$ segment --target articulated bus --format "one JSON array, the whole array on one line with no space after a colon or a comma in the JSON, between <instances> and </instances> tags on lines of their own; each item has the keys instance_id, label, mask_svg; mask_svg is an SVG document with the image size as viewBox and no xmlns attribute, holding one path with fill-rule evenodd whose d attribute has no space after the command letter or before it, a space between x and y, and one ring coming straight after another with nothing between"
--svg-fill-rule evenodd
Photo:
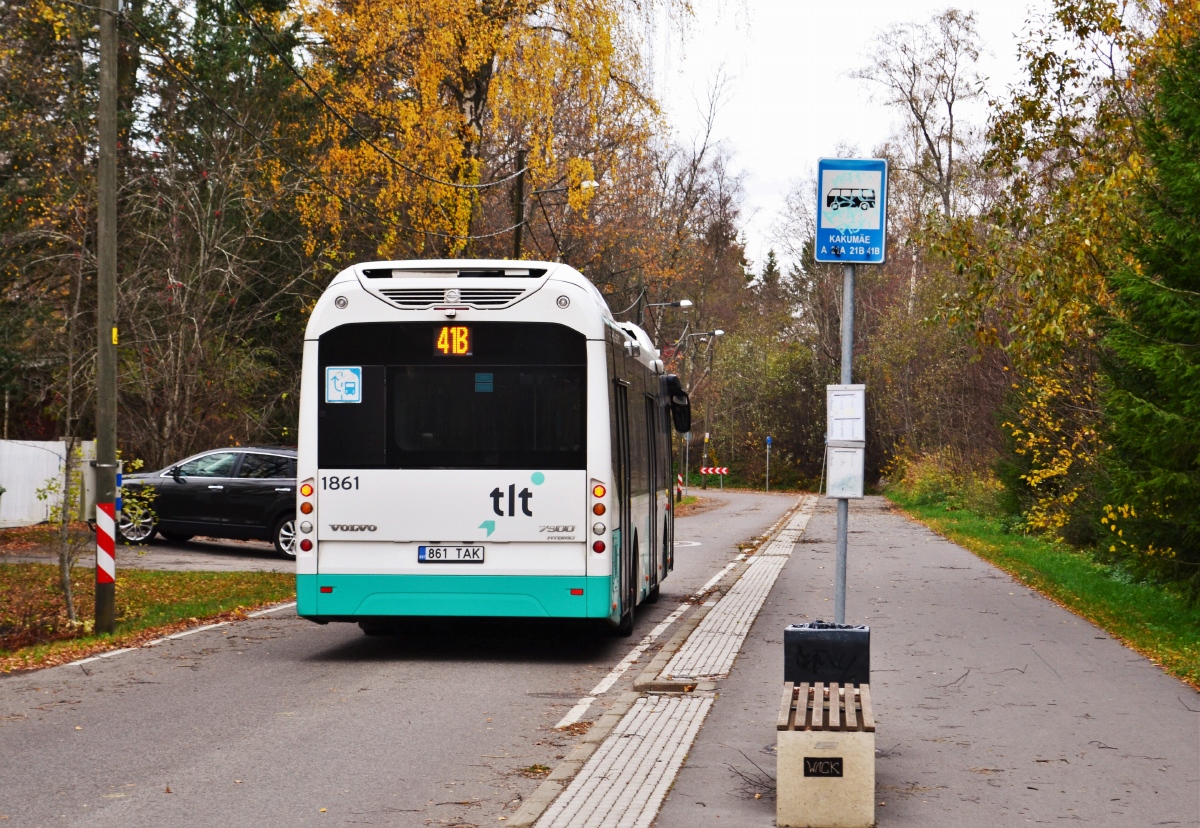
<instances>
[{"instance_id":1,"label":"articulated bus","mask_svg":"<svg viewBox=\"0 0 1200 828\"><path fill-rule=\"evenodd\" d=\"M367 634L386 634L403 617L522 617L595 619L622 634L630 634L636 605L655 599L674 562L670 427L690 429L690 402L675 376L666 374L647 334L635 325L615 320L599 290L577 270L555 262L436 260L364 263L337 275L316 305L305 333L299 428L297 546L298 613L309 620L357 622Z\"/></svg>"}]
</instances>

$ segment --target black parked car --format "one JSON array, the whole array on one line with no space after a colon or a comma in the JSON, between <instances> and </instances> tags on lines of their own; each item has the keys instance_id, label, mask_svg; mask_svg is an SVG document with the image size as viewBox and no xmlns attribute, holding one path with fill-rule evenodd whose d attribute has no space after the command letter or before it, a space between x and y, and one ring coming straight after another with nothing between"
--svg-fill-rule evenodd
<instances>
[{"instance_id":1,"label":"black parked car","mask_svg":"<svg viewBox=\"0 0 1200 828\"><path fill-rule=\"evenodd\" d=\"M226 538L271 540L281 556L295 557L296 451L291 449L248 447L238 447L208 451L194 456L164 470L123 475L123 488L127 496L143 487L153 487L156 494L150 504L150 514L136 515L132 509L122 511L117 528L120 539L127 544L139 544L150 540L157 531L168 541L183 542L197 535Z\"/></svg>"}]
</instances>

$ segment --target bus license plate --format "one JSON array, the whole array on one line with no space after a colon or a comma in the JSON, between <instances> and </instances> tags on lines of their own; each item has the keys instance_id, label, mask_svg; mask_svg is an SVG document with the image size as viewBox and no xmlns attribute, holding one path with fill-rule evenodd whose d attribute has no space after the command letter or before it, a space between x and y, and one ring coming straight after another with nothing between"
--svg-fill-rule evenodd
<instances>
[{"instance_id":1,"label":"bus license plate","mask_svg":"<svg viewBox=\"0 0 1200 828\"><path fill-rule=\"evenodd\" d=\"M418 563L484 563L484 546L418 546Z\"/></svg>"}]
</instances>

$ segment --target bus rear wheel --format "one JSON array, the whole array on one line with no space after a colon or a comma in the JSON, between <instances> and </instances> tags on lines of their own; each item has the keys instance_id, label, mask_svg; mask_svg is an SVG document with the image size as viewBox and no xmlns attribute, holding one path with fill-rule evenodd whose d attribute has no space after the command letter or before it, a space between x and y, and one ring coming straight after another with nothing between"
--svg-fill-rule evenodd
<instances>
[{"instance_id":1,"label":"bus rear wheel","mask_svg":"<svg viewBox=\"0 0 1200 828\"><path fill-rule=\"evenodd\" d=\"M615 634L620 637L629 637L633 634L635 610L637 599L639 569L638 564L640 559L638 540L635 532L633 543L633 553L631 559L627 562L631 571L628 581L629 585L622 603L624 612L615 630Z\"/></svg>"},{"instance_id":2,"label":"bus rear wheel","mask_svg":"<svg viewBox=\"0 0 1200 828\"><path fill-rule=\"evenodd\" d=\"M634 626L634 609L630 605L623 615L620 622L613 630L613 634L618 637L629 637L632 635Z\"/></svg>"}]
</instances>

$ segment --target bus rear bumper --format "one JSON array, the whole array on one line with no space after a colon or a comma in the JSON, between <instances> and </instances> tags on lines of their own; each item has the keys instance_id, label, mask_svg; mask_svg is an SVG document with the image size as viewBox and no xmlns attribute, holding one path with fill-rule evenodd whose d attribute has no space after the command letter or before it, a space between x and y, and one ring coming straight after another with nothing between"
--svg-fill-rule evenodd
<instances>
[{"instance_id":1,"label":"bus rear bumper","mask_svg":"<svg viewBox=\"0 0 1200 828\"><path fill-rule=\"evenodd\" d=\"M368 575L362 574L310 575L298 574L297 579L297 611L300 616L315 621L355 621L365 618L400 617L510 617L545 618L609 618L611 614L611 577L601 576Z\"/></svg>"}]
</instances>

